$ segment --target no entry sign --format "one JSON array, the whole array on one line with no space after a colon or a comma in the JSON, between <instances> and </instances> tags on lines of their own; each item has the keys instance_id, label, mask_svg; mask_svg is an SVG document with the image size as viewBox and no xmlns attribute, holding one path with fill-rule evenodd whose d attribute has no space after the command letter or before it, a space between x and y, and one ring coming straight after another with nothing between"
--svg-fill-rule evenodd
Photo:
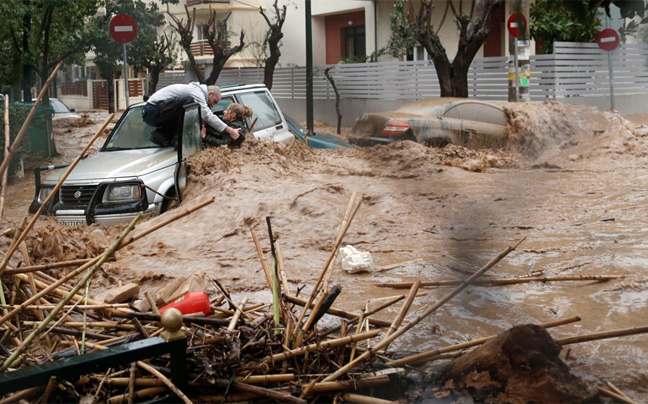
<instances>
[{"instance_id":1,"label":"no entry sign","mask_svg":"<svg viewBox=\"0 0 648 404\"><path fill-rule=\"evenodd\" d=\"M518 12L514 12L508 17L507 22L507 28L510 35L516 38L519 38L521 33L526 31L527 21L524 15Z\"/></svg>"},{"instance_id":2,"label":"no entry sign","mask_svg":"<svg viewBox=\"0 0 648 404\"><path fill-rule=\"evenodd\" d=\"M128 43L134 39L137 33L137 24L134 18L129 15L125 14L119 14L111 19L109 27L110 33L113 38L117 41L121 43Z\"/></svg>"},{"instance_id":3,"label":"no entry sign","mask_svg":"<svg viewBox=\"0 0 648 404\"><path fill-rule=\"evenodd\" d=\"M604 30L598 35L597 40L598 46L603 50L607 51L611 51L615 49L619 45L620 41L620 37L617 31L609 28Z\"/></svg>"}]
</instances>

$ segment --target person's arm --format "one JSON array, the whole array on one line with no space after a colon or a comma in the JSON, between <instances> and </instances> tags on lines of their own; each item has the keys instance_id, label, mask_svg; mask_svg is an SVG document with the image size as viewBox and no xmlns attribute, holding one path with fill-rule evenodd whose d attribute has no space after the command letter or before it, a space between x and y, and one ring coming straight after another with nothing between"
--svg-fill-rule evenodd
<instances>
[{"instance_id":1,"label":"person's arm","mask_svg":"<svg viewBox=\"0 0 648 404\"><path fill-rule=\"evenodd\" d=\"M205 122L220 133L226 133L231 136L234 141L239 137L239 133L240 129L234 129L228 126L217 116L213 113L206 103L201 102L201 113Z\"/></svg>"}]
</instances>

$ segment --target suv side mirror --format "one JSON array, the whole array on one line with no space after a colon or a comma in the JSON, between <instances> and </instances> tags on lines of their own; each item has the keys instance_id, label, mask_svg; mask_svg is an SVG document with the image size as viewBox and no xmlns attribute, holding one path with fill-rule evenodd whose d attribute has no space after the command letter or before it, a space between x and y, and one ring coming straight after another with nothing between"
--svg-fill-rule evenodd
<instances>
[{"instance_id":1,"label":"suv side mirror","mask_svg":"<svg viewBox=\"0 0 648 404\"><path fill-rule=\"evenodd\" d=\"M75 108L70 108L70 110L69 108L70 112L75 112Z\"/></svg>"}]
</instances>

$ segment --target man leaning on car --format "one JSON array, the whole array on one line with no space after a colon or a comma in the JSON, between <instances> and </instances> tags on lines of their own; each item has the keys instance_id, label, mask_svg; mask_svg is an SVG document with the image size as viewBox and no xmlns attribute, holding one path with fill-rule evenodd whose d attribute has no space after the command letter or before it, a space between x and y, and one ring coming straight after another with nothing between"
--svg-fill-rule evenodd
<instances>
[{"instance_id":1,"label":"man leaning on car","mask_svg":"<svg viewBox=\"0 0 648 404\"><path fill-rule=\"evenodd\" d=\"M194 81L189 84L174 84L166 87L154 93L147 101L142 111L142 117L145 123L158 128L153 134L152 140L162 145L171 144L172 140L177 133L179 121L184 106L195 102L200 104L202 120L219 132L227 133L234 140L238 139L240 130L229 127L209 109L221 100L221 93L219 87L214 85L207 86Z\"/></svg>"}]
</instances>

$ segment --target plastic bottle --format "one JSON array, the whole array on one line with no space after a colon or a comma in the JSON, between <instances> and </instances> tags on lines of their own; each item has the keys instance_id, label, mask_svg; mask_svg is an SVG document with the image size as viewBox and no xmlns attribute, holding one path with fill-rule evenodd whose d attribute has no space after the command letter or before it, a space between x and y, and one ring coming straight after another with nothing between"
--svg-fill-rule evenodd
<instances>
[{"instance_id":1,"label":"plastic bottle","mask_svg":"<svg viewBox=\"0 0 648 404\"><path fill-rule=\"evenodd\" d=\"M191 292L177 299L173 302L158 310L162 314L167 308L175 308L185 315L201 312L207 315L211 312L210 302L209 297L206 292L202 291Z\"/></svg>"}]
</instances>

